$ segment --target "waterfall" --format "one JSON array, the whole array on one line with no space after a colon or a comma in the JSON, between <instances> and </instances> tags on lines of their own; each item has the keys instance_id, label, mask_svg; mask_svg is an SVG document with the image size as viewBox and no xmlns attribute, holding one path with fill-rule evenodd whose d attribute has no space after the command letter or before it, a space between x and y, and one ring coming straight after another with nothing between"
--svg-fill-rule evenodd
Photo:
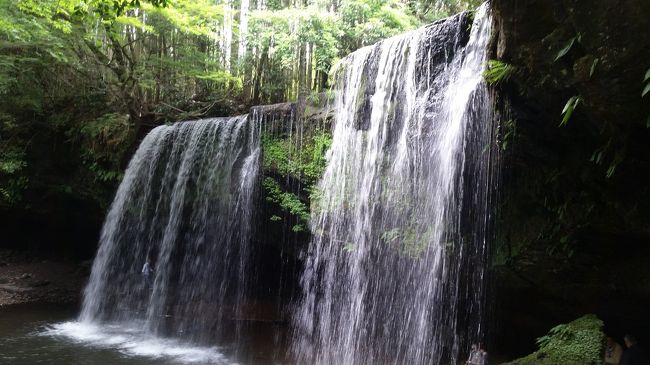
<instances>
[{"instance_id":1,"label":"waterfall","mask_svg":"<svg viewBox=\"0 0 650 365\"><path fill-rule=\"evenodd\" d=\"M260 144L259 127L245 116L209 119L157 127L146 136L131 161L105 221L100 238L100 245L85 292L80 321L111 324L138 329L150 335L178 337L197 343L211 343L225 336L231 339L238 328L229 319L240 317L252 276L251 247L253 208L259 177ZM153 272L148 278L141 272L148 259Z\"/></svg>"},{"instance_id":2,"label":"waterfall","mask_svg":"<svg viewBox=\"0 0 650 365\"><path fill-rule=\"evenodd\" d=\"M332 110L334 114L333 144L327 155L328 164L312 206L309 243L301 253L300 297L290 309L291 329L288 354L284 354L284 331L272 328L273 361L288 356L294 364L456 364L470 343L486 340L484 308L493 201L499 159L495 119L483 75L491 21L487 4L474 13L464 13L359 50L340 61L337 69ZM108 344L126 337L174 338L193 345L233 345L239 357L241 339L262 327L240 323L257 320L253 307L263 303L280 319L286 312L284 294L293 295L291 275L297 264L282 268L287 256L301 250L295 233L291 245L277 241L279 259L268 256L277 252L261 229L255 233L255 205L259 198L262 130L268 137L278 130L289 139L290 148L301 149L305 123L295 118L294 109L254 107L249 115L193 121L157 127L146 136L130 162L104 224L78 324L110 329ZM201 361L226 363L220 348ZM287 177L286 186L299 192L303 186ZM245 350L250 363L256 363L255 351ZM63 327L73 338L80 327ZM143 271L145 264L152 269L147 276ZM231 39L226 30L224 42Z\"/></svg>"},{"instance_id":3,"label":"waterfall","mask_svg":"<svg viewBox=\"0 0 650 365\"><path fill-rule=\"evenodd\" d=\"M476 12L470 32L470 13L461 14L359 50L341 61L335 86L335 128L326 171L320 183L321 199L313 204L311 228L313 236L305 256L305 266L301 281L303 292L294 315L292 352L297 364L456 364L468 341L480 341L484 333L483 304L493 177L497 149L494 142L495 128L486 87L482 79L491 24L487 4Z\"/></svg>"}]
</instances>

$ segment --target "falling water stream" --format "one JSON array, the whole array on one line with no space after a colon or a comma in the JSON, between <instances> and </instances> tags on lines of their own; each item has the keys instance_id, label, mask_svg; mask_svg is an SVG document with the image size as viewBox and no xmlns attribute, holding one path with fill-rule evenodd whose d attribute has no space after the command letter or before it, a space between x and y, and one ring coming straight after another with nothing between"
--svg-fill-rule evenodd
<instances>
[{"instance_id":1,"label":"falling water stream","mask_svg":"<svg viewBox=\"0 0 650 365\"><path fill-rule=\"evenodd\" d=\"M299 364L455 364L463 341L480 339L482 328L481 305L485 290L482 278L485 268L489 181L493 123L482 74L491 22L485 5L477 11L468 39L469 14L462 14L356 51L342 61L335 89L336 124L326 172L320 184L322 197L312 214L313 237L306 255L306 266L302 277L303 295L294 318L295 328L293 351Z\"/></svg>"},{"instance_id":2,"label":"falling water stream","mask_svg":"<svg viewBox=\"0 0 650 365\"><path fill-rule=\"evenodd\" d=\"M66 324L71 336L83 336L87 332L92 337L120 342L119 338L126 338L131 346L139 336L146 339L177 338L195 345L211 345L217 339L237 343L238 322L231 320L241 317L254 268L250 266L253 203L257 187L260 153L259 128L245 116L210 119L157 127L146 136L131 161L108 214L101 234L100 245L84 295L82 309L78 323ZM222 355L207 351L207 358L222 361ZM150 274L145 273L144 266L149 260Z\"/></svg>"},{"instance_id":3,"label":"falling water stream","mask_svg":"<svg viewBox=\"0 0 650 365\"><path fill-rule=\"evenodd\" d=\"M464 13L353 52L339 63L335 87L333 144L327 155L328 164L319 186L320 198L312 203L311 240L303 249L300 294L291 306L281 299L275 306L290 308L291 330L289 350L275 348L274 362L298 364L456 364L469 341L481 341L485 334L484 302L495 165L499 157L494 142L495 124L486 87L482 78L491 23L486 4L474 14ZM249 115L209 119L157 127L145 137L129 165L104 224L97 253L78 320L56 324L47 333L140 356L165 357L171 362L232 364L241 349L245 320L261 263L254 232L261 166L261 132L267 119L260 108ZM271 360L253 360L246 363L269 364ZM264 288L271 293L282 293L282 288Z\"/></svg>"}]
</instances>

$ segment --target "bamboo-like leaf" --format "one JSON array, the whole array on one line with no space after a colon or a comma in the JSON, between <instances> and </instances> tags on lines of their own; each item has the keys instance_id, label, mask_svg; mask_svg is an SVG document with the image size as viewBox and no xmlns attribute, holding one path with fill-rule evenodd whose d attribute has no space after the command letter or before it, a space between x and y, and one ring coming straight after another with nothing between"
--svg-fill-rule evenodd
<instances>
[{"instance_id":1,"label":"bamboo-like leaf","mask_svg":"<svg viewBox=\"0 0 650 365\"><path fill-rule=\"evenodd\" d=\"M616 163L612 163L609 167L606 173L606 177L609 178L613 175L617 167L617 165Z\"/></svg>"},{"instance_id":2,"label":"bamboo-like leaf","mask_svg":"<svg viewBox=\"0 0 650 365\"><path fill-rule=\"evenodd\" d=\"M650 70L649 68L646 72L644 79L644 82L650 80Z\"/></svg>"},{"instance_id":3,"label":"bamboo-like leaf","mask_svg":"<svg viewBox=\"0 0 650 365\"><path fill-rule=\"evenodd\" d=\"M567 43L564 48L561 49L556 56L554 60L554 62L558 60L564 56L570 51L576 40L576 37L572 37Z\"/></svg>"},{"instance_id":4,"label":"bamboo-like leaf","mask_svg":"<svg viewBox=\"0 0 650 365\"><path fill-rule=\"evenodd\" d=\"M641 95L643 96L641 97L645 97L646 93L647 95L649 91L650 93L650 82L648 83L647 83Z\"/></svg>"},{"instance_id":5,"label":"bamboo-like leaf","mask_svg":"<svg viewBox=\"0 0 650 365\"><path fill-rule=\"evenodd\" d=\"M564 126L570 119L575 109L582 99L578 96L572 96L567 102L564 107L562 111L561 115L563 115L563 118L560 124L560 126Z\"/></svg>"},{"instance_id":6,"label":"bamboo-like leaf","mask_svg":"<svg viewBox=\"0 0 650 365\"><path fill-rule=\"evenodd\" d=\"M590 72L589 77L591 78L593 75L596 69L597 65L599 61L599 58L594 59L594 60L590 69Z\"/></svg>"},{"instance_id":7,"label":"bamboo-like leaf","mask_svg":"<svg viewBox=\"0 0 650 365\"><path fill-rule=\"evenodd\" d=\"M650 128L650 115L647 119L646 123L646 127L649 128Z\"/></svg>"}]
</instances>

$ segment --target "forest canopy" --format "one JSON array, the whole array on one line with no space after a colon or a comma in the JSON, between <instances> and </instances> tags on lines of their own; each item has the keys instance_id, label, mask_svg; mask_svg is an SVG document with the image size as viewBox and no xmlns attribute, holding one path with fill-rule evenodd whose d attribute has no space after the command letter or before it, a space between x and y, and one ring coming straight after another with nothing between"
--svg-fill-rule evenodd
<instances>
[{"instance_id":1,"label":"forest canopy","mask_svg":"<svg viewBox=\"0 0 650 365\"><path fill-rule=\"evenodd\" d=\"M15 206L30 189L35 196L50 193L75 193L103 204L107 203L134 144L153 126L178 120L246 112L251 105L290 101L316 94L328 88L329 71L338 59L359 48L385 38L417 27L454 12L478 5L478 1L444 0L431 3L414 0L333 0L304 1L272 0L0 0L0 206Z\"/></svg>"}]
</instances>

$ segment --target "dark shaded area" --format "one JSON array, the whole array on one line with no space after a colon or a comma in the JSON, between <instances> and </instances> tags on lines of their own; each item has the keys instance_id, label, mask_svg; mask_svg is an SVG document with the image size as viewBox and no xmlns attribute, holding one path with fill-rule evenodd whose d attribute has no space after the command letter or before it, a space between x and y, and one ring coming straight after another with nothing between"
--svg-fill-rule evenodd
<instances>
[{"instance_id":1,"label":"dark shaded area","mask_svg":"<svg viewBox=\"0 0 650 365\"><path fill-rule=\"evenodd\" d=\"M498 85L496 103L503 114L502 135L509 139L505 148L504 179L494 259L495 288L493 304L496 332L492 340L494 348L511 356L520 356L535 350L535 338L544 335L554 324L568 322L586 313L594 313L604 320L606 332L615 336L621 343L624 332L636 333L643 345L650 346L650 319L646 304L650 298L650 225L650 179L646 172L650 170L650 131L645 124L650 112L650 101L641 97L644 74L650 66L650 3L642 0L624 1L579 1L494 0L495 28L492 57L513 66L515 70L511 78ZM565 126L560 126L562 108L573 95L582 100Z\"/></svg>"},{"instance_id":2,"label":"dark shaded area","mask_svg":"<svg viewBox=\"0 0 650 365\"><path fill-rule=\"evenodd\" d=\"M5 211L0 212L0 219L3 223L3 237L0 246L4 248L38 252L40 254L52 257L63 257L81 261L92 258L95 253L98 238L104 216L104 210L98 206L68 194L63 194L40 199L39 203L51 207L47 210L33 209Z\"/></svg>"}]
</instances>

